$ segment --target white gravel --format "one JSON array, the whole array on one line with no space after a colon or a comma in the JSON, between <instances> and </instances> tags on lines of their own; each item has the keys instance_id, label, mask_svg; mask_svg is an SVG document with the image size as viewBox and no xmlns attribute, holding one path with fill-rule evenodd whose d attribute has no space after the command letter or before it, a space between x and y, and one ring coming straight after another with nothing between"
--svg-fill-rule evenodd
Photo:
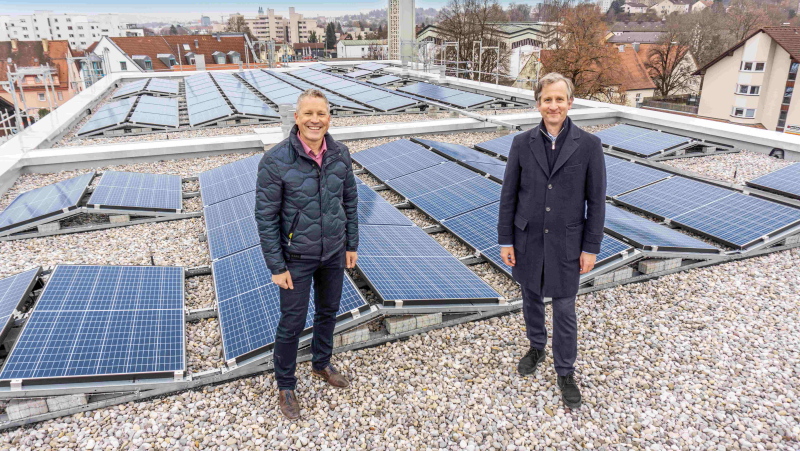
<instances>
[{"instance_id":1,"label":"white gravel","mask_svg":"<svg viewBox=\"0 0 800 451\"><path fill-rule=\"evenodd\" d=\"M744 150L736 154L714 155L710 156L676 159L663 161L663 163L680 169L697 173L718 180L740 184L777 170L793 163L792 162L771 157L765 154Z\"/></svg>"}]
</instances>

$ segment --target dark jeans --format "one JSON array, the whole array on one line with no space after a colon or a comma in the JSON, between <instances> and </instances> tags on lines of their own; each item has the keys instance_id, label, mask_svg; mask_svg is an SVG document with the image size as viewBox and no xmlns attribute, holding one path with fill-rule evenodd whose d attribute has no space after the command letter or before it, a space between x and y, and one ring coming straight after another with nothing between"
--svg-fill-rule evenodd
<instances>
[{"instance_id":1,"label":"dark jeans","mask_svg":"<svg viewBox=\"0 0 800 451\"><path fill-rule=\"evenodd\" d=\"M552 298L553 322L553 335L552 342L555 371L560 376L565 376L573 372L577 354L577 318L575 308L576 296L561 298ZM545 324L545 306L542 297L526 289L523 285L522 289L523 299L523 313L526 325L527 336L532 347L543 350L547 342L547 330Z\"/></svg>"},{"instance_id":2,"label":"dark jeans","mask_svg":"<svg viewBox=\"0 0 800 451\"><path fill-rule=\"evenodd\" d=\"M273 358L276 381L280 390L294 390L297 382L295 375L299 338L305 327L308 310L311 285L313 280L315 294L314 301L315 314L311 347L313 369L322 370L329 364L333 347L333 334L341 298L345 264L345 252L344 248L331 259L324 261L309 259L301 259L287 260L287 266L295 289L280 289L280 302L281 316L276 333Z\"/></svg>"}]
</instances>

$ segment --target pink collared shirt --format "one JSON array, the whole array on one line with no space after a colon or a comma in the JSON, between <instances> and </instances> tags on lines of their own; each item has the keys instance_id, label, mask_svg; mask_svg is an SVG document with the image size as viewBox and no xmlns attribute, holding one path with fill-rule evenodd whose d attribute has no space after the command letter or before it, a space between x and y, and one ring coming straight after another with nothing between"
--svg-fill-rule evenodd
<instances>
[{"instance_id":1,"label":"pink collared shirt","mask_svg":"<svg viewBox=\"0 0 800 451\"><path fill-rule=\"evenodd\" d=\"M308 156L312 158L321 168L322 164L322 159L324 154L327 149L326 140L323 138L321 147L319 152L315 155L310 147L305 143L301 137L298 131L297 136L303 147Z\"/></svg>"}]
</instances>

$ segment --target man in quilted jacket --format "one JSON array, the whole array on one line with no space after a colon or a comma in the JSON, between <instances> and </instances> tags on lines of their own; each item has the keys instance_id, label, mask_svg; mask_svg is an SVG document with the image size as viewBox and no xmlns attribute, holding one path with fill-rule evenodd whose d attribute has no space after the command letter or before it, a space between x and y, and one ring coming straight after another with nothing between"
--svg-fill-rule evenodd
<instances>
[{"instance_id":1,"label":"man in quilted jacket","mask_svg":"<svg viewBox=\"0 0 800 451\"><path fill-rule=\"evenodd\" d=\"M255 214L263 254L274 283L280 287L280 318L275 335L274 366L279 395L278 405L283 415L290 419L299 419L300 407L295 395L296 381L295 373L299 338L305 326L312 283L314 287L314 320L312 344L312 375L337 388L347 388L350 382L330 364L333 345L333 334L342 291L344 268L352 268L356 265L358 240L357 189L350 155L346 146L334 140L327 132L330 122L329 104L324 94L315 88L302 93L297 100L294 126L289 137L266 152L258 167Z\"/></svg>"}]
</instances>

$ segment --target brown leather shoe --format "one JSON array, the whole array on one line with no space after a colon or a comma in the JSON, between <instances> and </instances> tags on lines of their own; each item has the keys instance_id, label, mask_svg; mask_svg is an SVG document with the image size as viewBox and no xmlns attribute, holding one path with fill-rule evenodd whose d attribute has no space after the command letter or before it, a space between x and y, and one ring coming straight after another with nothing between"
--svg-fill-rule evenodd
<instances>
[{"instance_id":1,"label":"brown leather shoe","mask_svg":"<svg viewBox=\"0 0 800 451\"><path fill-rule=\"evenodd\" d=\"M325 369L321 370L317 370L312 368L311 372L312 376L325 381L330 385L339 388L345 388L349 387L349 381L337 370L333 366L329 364Z\"/></svg>"},{"instance_id":2,"label":"brown leather shoe","mask_svg":"<svg viewBox=\"0 0 800 451\"><path fill-rule=\"evenodd\" d=\"M279 390L279 398L278 403L280 411L287 419L294 420L300 418L300 407L297 399L294 390Z\"/></svg>"}]
</instances>

